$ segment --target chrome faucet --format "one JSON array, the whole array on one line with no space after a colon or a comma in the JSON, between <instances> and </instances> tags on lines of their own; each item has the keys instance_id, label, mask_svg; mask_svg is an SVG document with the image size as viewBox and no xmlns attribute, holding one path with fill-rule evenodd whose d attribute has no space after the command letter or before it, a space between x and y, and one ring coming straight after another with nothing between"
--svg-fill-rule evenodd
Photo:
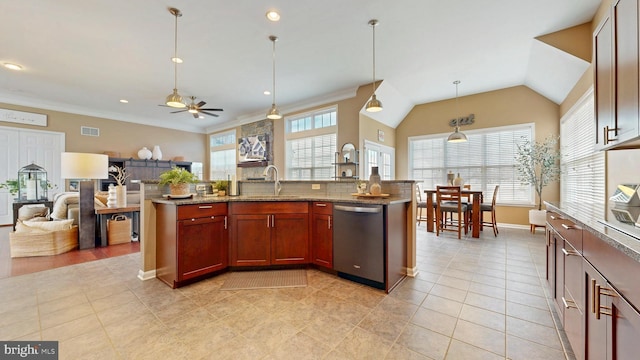
<instances>
[{"instance_id":1,"label":"chrome faucet","mask_svg":"<svg viewBox=\"0 0 640 360\"><path fill-rule=\"evenodd\" d=\"M274 175L273 177L274 181L274 195L278 196L281 190L281 186L278 175L278 170L276 166L274 165L268 165L265 169L263 173L263 176L267 176L270 169L273 169Z\"/></svg>"}]
</instances>

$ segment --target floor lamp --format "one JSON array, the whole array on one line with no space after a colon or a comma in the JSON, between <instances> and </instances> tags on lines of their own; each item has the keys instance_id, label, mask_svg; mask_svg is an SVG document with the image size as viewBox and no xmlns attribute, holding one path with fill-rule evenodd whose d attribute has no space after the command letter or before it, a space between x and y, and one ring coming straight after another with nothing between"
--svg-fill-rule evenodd
<instances>
[{"instance_id":1,"label":"floor lamp","mask_svg":"<svg viewBox=\"0 0 640 360\"><path fill-rule=\"evenodd\" d=\"M66 152L61 154L61 177L64 179L79 179L79 217L78 221L79 233L79 249L95 248L96 244L96 220L94 204L94 179L108 179L108 155L99 154Z\"/></svg>"}]
</instances>

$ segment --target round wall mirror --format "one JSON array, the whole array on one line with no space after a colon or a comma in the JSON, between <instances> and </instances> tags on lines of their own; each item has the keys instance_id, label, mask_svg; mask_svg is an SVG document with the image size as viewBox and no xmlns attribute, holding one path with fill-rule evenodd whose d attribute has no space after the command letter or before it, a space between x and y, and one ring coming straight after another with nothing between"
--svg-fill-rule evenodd
<instances>
[{"instance_id":1,"label":"round wall mirror","mask_svg":"<svg viewBox=\"0 0 640 360\"><path fill-rule=\"evenodd\" d=\"M341 149L343 160L344 158L344 162L350 162L354 160L355 150L355 146L351 143L345 143Z\"/></svg>"}]
</instances>

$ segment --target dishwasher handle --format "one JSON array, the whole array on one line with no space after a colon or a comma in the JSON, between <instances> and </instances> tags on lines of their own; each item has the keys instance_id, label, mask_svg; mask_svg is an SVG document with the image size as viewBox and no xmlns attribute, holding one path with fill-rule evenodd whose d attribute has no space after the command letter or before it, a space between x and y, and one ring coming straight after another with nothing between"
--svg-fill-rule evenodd
<instances>
[{"instance_id":1,"label":"dishwasher handle","mask_svg":"<svg viewBox=\"0 0 640 360\"><path fill-rule=\"evenodd\" d=\"M342 211L360 213L380 213L382 210L382 206L370 207L348 206L342 205L335 205L333 210L338 210Z\"/></svg>"}]
</instances>

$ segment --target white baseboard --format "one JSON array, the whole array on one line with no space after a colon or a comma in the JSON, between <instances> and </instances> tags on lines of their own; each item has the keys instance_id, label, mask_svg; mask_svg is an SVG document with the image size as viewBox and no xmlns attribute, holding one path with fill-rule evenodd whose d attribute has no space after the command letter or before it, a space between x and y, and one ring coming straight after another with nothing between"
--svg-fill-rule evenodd
<instances>
[{"instance_id":1,"label":"white baseboard","mask_svg":"<svg viewBox=\"0 0 640 360\"><path fill-rule=\"evenodd\" d=\"M506 228L519 229L523 229L528 230L530 229L529 225L514 224L506 223L497 223L498 228L502 228L502 227ZM485 227L487 227L486 224Z\"/></svg>"},{"instance_id":2,"label":"white baseboard","mask_svg":"<svg viewBox=\"0 0 640 360\"><path fill-rule=\"evenodd\" d=\"M138 276L137 276L139 279L144 281L155 278L156 276L156 270L152 270L144 272L143 270L139 270Z\"/></svg>"},{"instance_id":3,"label":"white baseboard","mask_svg":"<svg viewBox=\"0 0 640 360\"><path fill-rule=\"evenodd\" d=\"M412 277L414 277L418 275L419 271L417 267L412 267L414 268L405 268L405 269L407 276Z\"/></svg>"}]
</instances>

